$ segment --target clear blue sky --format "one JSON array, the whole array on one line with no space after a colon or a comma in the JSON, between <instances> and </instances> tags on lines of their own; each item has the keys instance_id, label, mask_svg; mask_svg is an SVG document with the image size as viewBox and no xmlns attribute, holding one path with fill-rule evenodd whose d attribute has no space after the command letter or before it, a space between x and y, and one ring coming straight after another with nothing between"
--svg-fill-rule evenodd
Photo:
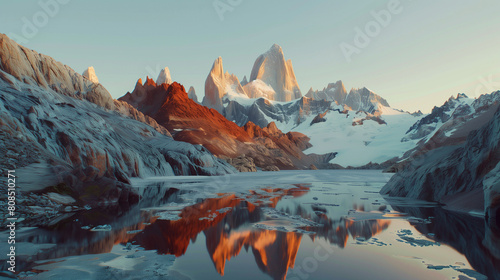
<instances>
[{"instance_id":1,"label":"clear blue sky","mask_svg":"<svg viewBox=\"0 0 500 280\"><path fill-rule=\"evenodd\" d=\"M138 1L83 1L71 0L66 4L60 4L58 12L49 17L44 26L39 1L2 1L0 5L0 33L23 35L24 18L31 22L38 15L39 31L22 45L53 57L81 73L88 66L94 66L100 82L117 98L132 90L138 78L145 78L152 70L155 80L160 68L169 66L173 79L188 87L194 86L200 99L204 96L204 82L213 62L218 56L222 56L225 70L242 78L249 75L255 59L275 43L282 46L287 59L291 59L303 94L311 87L321 89L331 82L343 80L347 88L366 86L387 99L393 107L413 111L419 109L427 112L435 105L440 105L451 95L462 91L470 96L500 88L500 1L420 1L400 0L400 13L392 14L390 22L373 35L369 43L347 61L339 45L344 42L353 46L357 28L364 29L375 17L370 13L386 9L389 1L217 0L180 1L176 0ZM215 3L236 3L232 10L224 12L222 21L213 5ZM57 0L40 0L45 3Z\"/></svg>"}]
</instances>

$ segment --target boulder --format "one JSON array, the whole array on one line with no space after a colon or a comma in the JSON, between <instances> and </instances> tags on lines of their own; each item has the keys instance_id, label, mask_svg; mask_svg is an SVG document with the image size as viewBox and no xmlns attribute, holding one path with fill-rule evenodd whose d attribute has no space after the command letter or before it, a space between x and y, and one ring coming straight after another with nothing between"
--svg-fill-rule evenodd
<instances>
[{"instance_id":1,"label":"boulder","mask_svg":"<svg viewBox=\"0 0 500 280\"><path fill-rule=\"evenodd\" d=\"M226 161L234 167L240 172L256 172L257 170L253 159L244 155L241 155L235 158L227 158Z\"/></svg>"},{"instance_id":2,"label":"boulder","mask_svg":"<svg viewBox=\"0 0 500 280\"><path fill-rule=\"evenodd\" d=\"M262 167L262 171L280 171L280 170L277 166L273 165L269 165L271 166L267 166L263 168Z\"/></svg>"}]
</instances>

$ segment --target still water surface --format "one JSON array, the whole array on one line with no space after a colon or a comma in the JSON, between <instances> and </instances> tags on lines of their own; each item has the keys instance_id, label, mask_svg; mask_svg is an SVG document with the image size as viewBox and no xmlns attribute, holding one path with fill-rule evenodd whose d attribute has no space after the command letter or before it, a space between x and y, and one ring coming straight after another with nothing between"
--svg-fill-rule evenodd
<instances>
[{"instance_id":1,"label":"still water surface","mask_svg":"<svg viewBox=\"0 0 500 280\"><path fill-rule=\"evenodd\" d=\"M122 212L118 209L84 211L43 228L26 230L21 236L22 244L36 249L25 253L23 269L38 272L37 279L63 273L98 279L114 273L122 279L163 275L172 279L449 279L500 279L500 235L487 228L482 218L446 210L436 204L383 197L378 192L387 178L378 172L370 171L291 171L272 174L254 174L232 175L215 183L209 178L191 178L159 179L137 182L145 200L132 209ZM79 266L106 268L108 272L94 274L75 268ZM91 231L96 225L111 225L101 231ZM108 253L129 251L129 256ZM167 260L160 257L175 256Z\"/></svg>"}]
</instances>

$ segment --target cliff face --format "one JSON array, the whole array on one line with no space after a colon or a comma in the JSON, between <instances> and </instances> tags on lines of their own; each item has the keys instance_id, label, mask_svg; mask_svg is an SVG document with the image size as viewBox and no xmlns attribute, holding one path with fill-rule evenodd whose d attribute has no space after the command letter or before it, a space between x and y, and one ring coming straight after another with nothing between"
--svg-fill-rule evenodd
<instances>
[{"instance_id":1,"label":"cliff face","mask_svg":"<svg viewBox=\"0 0 500 280\"><path fill-rule=\"evenodd\" d=\"M257 58L251 71L250 82L246 87L254 81L260 80L274 90L275 94L273 95L271 100L282 101L289 101L300 98L302 95L295 76L291 60L285 60L282 48L275 43L268 51ZM254 98L265 96L262 94L254 93Z\"/></svg>"},{"instance_id":2,"label":"cliff face","mask_svg":"<svg viewBox=\"0 0 500 280\"><path fill-rule=\"evenodd\" d=\"M228 72L224 73L222 58L220 57L215 60L210 72L209 73L205 82L205 96L202 102L203 105L216 110L220 113L222 113L224 108L223 105L223 98L227 96L241 96L246 97L246 94L238 79L235 75L229 74Z\"/></svg>"},{"instance_id":3,"label":"cliff face","mask_svg":"<svg viewBox=\"0 0 500 280\"><path fill-rule=\"evenodd\" d=\"M218 159L204 148L173 140L167 129L161 126L153 119L140 112L125 102L115 101L102 86L91 81L59 62L18 45L4 35L0 35L0 152L1 157L0 169L16 169L25 190L39 189L63 183L89 204L112 203L138 198L130 189L129 177L160 175L211 175L233 173L234 169L225 162Z\"/></svg>"},{"instance_id":4,"label":"cliff face","mask_svg":"<svg viewBox=\"0 0 500 280\"><path fill-rule=\"evenodd\" d=\"M327 87L320 91L318 90L315 91L311 88L305 96L306 97L311 98L315 100L319 100L334 101L340 104L344 104L347 96L347 92L345 86L341 80L334 83L329 83Z\"/></svg>"},{"instance_id":5,"label":"cliff face","mask_svg":"<svg viewBox=\"0 0 500 280\"><path fill-rule=\"evenodd\" d=\"M103 86L88 79L77 73L68 66L56 61L51 57L36 52L19 45L5 35L0 33L0 70L11 75L15 79L24 83L41 87L48 90L52 90L58 93L78 99L85 99L102 107L108 109L114 109L113 99L109 93ZM2 79L12 85L12 81L2 74Z\"/></svg>"},{"instance_id":6,"label":"cliff face","mask_svg":"<svg viewBox=\"0 0 500 280\"><path fill-rule=\"evenodd\" d=\"M365 87L360 89L352 89L346 97L345 100L345 104L351 108L356 111L360 110L365 111L372 114L376 114L378 112L384 107L391 107L386 100Z\"/></svg>"},{"instance_id":7,"label":"cliff face","mask_svg":"<svg viewBox=\"0 0 500 280\"><path fill-rule=\"evenodd\" d=\"M478 127L479 116L456 128L454 133L459 134L461 129L469 132L465 142L450 142L446 146L442 140L434 146L429 142L426 149L414 154L391 179L380 193L395 196L402 196L427 200L438 201L452 205L457 204L461 206L465 206L465 210L473 210L479 208L484 204L484 208L489 218L493 218L492 223L498 223L494 219L498 214L500 206L500 178L497 165L500 161L500 108L496 105L492 105L489 109L495 109L494 113L484 125ZM479 129L471 131L470 125L476 125Z\"/></svg>"}]
</instances>

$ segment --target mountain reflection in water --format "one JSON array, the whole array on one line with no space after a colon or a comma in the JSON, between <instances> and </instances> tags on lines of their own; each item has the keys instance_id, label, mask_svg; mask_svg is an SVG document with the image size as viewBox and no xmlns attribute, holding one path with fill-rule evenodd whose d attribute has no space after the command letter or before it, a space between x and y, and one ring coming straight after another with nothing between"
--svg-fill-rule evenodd
<instances>
[{"instance_id":1,"label":"mountain reflection in water","mask_svg":"<svg viewBox=\"0 0 500 280\"><path fill-rule=\"evenodd\" d=\"M241 193L219 194L215 197L191 201L187 199L192 191L181 190L160 185L146 188L142 194L145 199L135 208L125 212L92 210L78 213L67 219L40 229L19 233L18 240L25 244L58 244L29 256L19 256L18 267L29 270L33 266L33 262L70 256L96 254L110 252L114 245L132 243L148 250L154 250L159 254L175 255L180 261L189 252L189 246L195 246L196 258L205 258L201 252L205 248L216 272L223 277L227 271L228 263L242 253L251 254L258 269L273 279L286 279L288 271L296 265L299 249L306 239L312 242L322 239L339 248L345 248L349 243L357 244L362 243L383 232L391 226L391 219L405 219L409 217L425 220L432 216L432 223L415 223L408 219L415 229L430 239L450 246L465 256L475 270L491 279L500 279L500 234L489 229L482 218L447 211L437 206L427 207L409 206L406 202L398 206L398 201L386 202L377 192L360 187L358 192L354 191L356 187L314 183L261 188ZM81 227L88 225L94 225L110 224L113 230L94 232ZM353 189L352 193L339 192L345 188ZM394 240L394 249L398 250L400 243ZM197 238L206 242L194 245ZM364 215L360 218L352 213ZM342 254L342 249L334 254ZM173 214L164 216L167 211ZM388 208L395 210L388 213Z\"/></svg>"},{"instance_id":2,"label":"mountain reflection in water","mask_svg":"<svg viewBox=\"0 0 500 280\"><path fill-rule=\"evenodd\" d=\"M251 191L251 195L242 198L233 194L215 198L206 199L201 203L184 208L180 215L181 219L173 221L169 220L158 220L132 239L147 250L155 249L161 254L172 254L178 257L185 254L190 242L195 240L199 233L204 232L206 243L206 247L216 270L220 275L224 275L225 263L240 253L242 248L251 251L259 268L274 279L285 279L288 269L294 267L295 259L303 236L300 232L260 229L251 225L267 219L262 207L274 208L281 199L286 196L299 197L308 192L308 187L296 184L296 188L286 189L263 189L266 194L258 193ZM287 209L285 216L299 215L303 218L316 222L318 226L301 228L310 232L310 238L322 237L342 248L346 246L349 236L368 239L386 229L390 225L390 220L373 220L355 221L346 219L332 220L320 211L312 212L298 204L294 211ZM232 209L224 212L217 212L221 209Z\"/></svg>"},{"instance_id":3,"label":"mountain reflection in water","mask_svg":"<svg viewBox=\"0 0 500 280\"><path fill-rule=\"evenodd\" d=\"M449 211L438 207L430 208L403 207L393 206L396 211L407 213L414 217L422 218L433 217L433 222L428 224L420 223L414 225L417 230L424 234L432 234L435 240L452 247L465 256L475 270L488 277L488 279L500 279L500 233L492 230L488 227L483 218L471 216L466 214Z\"/></svg>"}]
</instances>

